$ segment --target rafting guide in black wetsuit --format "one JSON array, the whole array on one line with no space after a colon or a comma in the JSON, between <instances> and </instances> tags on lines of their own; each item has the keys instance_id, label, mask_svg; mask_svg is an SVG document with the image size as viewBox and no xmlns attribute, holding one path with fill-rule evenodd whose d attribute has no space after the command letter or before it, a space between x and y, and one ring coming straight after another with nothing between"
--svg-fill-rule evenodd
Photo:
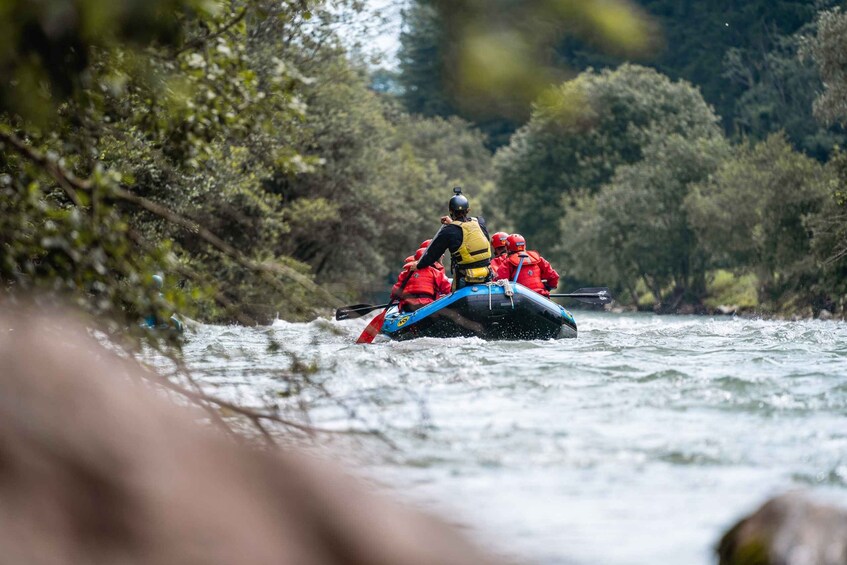
<instances>
[{"instance_id":1,"label":"rafting guide in black wetsuit","mask_svg":"<svg viewBox=\"0 0 847 565\"><path fill-rule=\"evenodd\" d=\"M431 266L448 250L450 251L454 291L470 284L484 283L490 281L492 277L490 268L491 250L489 242L490 238L487 231L484 219L480 217L468 217L470 208L468 199L462 194L460 186L453 189L454 195L449 202L449 218L437 233L419 261L407 265L413 270Z\"/></svg>"}]
</instances>

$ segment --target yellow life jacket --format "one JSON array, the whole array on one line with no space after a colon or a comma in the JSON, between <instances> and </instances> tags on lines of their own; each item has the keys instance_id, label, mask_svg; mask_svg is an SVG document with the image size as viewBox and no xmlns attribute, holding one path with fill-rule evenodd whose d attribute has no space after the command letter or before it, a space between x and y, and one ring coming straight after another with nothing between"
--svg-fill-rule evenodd
<instances>
[{"instance_id":1,"label":"yellow life jacket","mask_svg":"<svg viewBox=\"0 0 847 565\"><path fill-rule=\"evenodd\" d=\"M489 267L491 252L489 242L476 218L471 218L465 221L452 220L451 224L461 227L463 234L462 244L457 250L451 253L454 268L462 271L466 282L484 282L490 273Z\"/></svg>"}]
</instances>

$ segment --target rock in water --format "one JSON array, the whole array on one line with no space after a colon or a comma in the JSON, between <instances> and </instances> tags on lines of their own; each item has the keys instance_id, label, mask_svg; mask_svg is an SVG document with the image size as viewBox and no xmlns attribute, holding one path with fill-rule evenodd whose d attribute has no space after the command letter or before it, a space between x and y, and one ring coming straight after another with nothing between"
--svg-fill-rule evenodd
<instances>
[{"instance_id":1,"label":"rock in water","mask_svg":"<svg viewBox=\"0 0 847 565\"><path fill-rule=\"evenodd\" d=\"M718 551L721 565L847 565L847 510L817 503L799 494L793 493L771 499L750 516L741 520L720 540Z\"/></svg>"}]
</instances>

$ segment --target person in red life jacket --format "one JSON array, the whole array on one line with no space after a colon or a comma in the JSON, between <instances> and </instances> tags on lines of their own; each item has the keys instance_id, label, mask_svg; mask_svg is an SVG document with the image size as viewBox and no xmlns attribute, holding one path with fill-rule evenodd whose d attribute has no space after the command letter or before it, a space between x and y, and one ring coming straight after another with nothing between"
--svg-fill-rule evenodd
<instances>
[{"instance_id":1,"label":"person in red life jacket","mask_svg":"<svg viewBox=\"0 0 847 565\"><path fill-rule=\"evenodd\" d=\"M397 282L392 289L391 295L392 299L400 298L400 310L404 311L413 312L443 296L451 293L451 284L442 271L437 270L433 265L410 273L410 269L406 268L399 274ZM417 251L414 257L407 258L406 264L419 260L426 250L422 248ZM408 277L408 282L404 284Z\"/></svg>"},{"instance_id":2,"label":"person in red life jacket","mask_svg":"<svg viewBox=\"0 0 847 565\"><path fill-rule=\"evenodd\" d=\"M504 262L508 260L508 253L507 242L508 234L504 232L496 232L491 238L491 245L493 249L493 257L490 264L492 273L496 276L499 272L499 268Z\"/></svg>"},{"instance_id":3,"label":"person in red life jacket","mask_svg":"<svg viewBox=\"0 0 847 565\"><path fill-rule=\"evenodd\" d=\"M445 272L445 267L441 262L437 260L432 266L441 272ZM426 250L429 246L433 239L427 239L420 244L419 249Z\"/></svg>"},{"instance_id":4,"label":"person in red life jacket","mask_svg":"<svg viewBox=\"0 0 847 565\"><path fill-rule=\"evenodd\" d=\"M549 290L557 288L559 281L559 275L552 267L549 262L539 255L537 251L526 251L526 245L525 238L519 234L510 234L507 239L508 256L505 262L501 263L496 278L512 280L518 274L517 282L522 285L544 296L549 297Z\"/></svg>"}]
</instances>

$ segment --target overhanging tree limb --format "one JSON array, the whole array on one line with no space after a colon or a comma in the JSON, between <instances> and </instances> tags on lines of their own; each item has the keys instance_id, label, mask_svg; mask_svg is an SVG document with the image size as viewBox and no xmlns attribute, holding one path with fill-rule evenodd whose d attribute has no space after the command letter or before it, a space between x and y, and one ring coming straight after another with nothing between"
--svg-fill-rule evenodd
<instances>
[{"instance_id":1,"label":"overhanging tree limb","mask_svg":"<svg viewBox=\"0 0 847 565\"><path fill-rule=\"evenodd\" d=\"M168 222L179 226L197 235L213 247L235 261L244 268L260 273L271 285L282 291L288 290L272 275L278 275L297 283L308 291L320 295L329 301L332 306L340 306L342 301L315 283L308 277L288 266L277 263L261 263L251 260L241 252L195 221L185 217L157 203L117 186L111 186L109 195L117 200L128 202ZM81 206L76 191L92 193L94 186L89 179L80 179L60 165L58 159L52 159L27 145L23 140L8 130L0 129L0 142L5 142L26 159L40 167L59 184L77 206Z\"/></svg>"}]
</instances>

